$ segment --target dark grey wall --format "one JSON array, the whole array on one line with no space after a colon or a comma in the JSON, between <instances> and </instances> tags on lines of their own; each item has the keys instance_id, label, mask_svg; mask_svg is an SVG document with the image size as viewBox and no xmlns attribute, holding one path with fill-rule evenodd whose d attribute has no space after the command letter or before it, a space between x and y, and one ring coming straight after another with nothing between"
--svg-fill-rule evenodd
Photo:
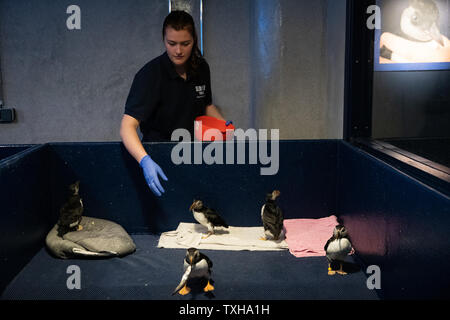
<instances>
[{"instance_id":1,"label":"dark grey wall","mask_svg":"<svg viewBox=\"0 0 450 320\"><path fill-rule=\"evenodd\" d=\"M168 11L167 1L147 1L143 0L123 1L117 0L75 1L81 9L81 30L68 30L66 26L66 9L74 1L60 1L42 0L38 1L14 0L2 0L0 4L0 29L3 81L6 106L16 107L18 122L0 126L0 143L41 143L49 141L64 141L117 140L120 121L125 101L133 76L142 65L163 50L161 39L161 22Z\"/></svg>"},{"instance_id":2,"label":"dark grey wall","mask_svg":"<svg viewBox=\"0 0 450 320\"><path fill-rule=\"evenodd\" d=\"M204 1L204 55L210 65L211 73L211 81L213 97L213 103L219 107L226 118L232 119L235 126L247 128L252 126L252 116L250 112L250 86L251 82L250 57L250 24L249 17L253 1L247 0L231 0L227 1L213 0Z\"/></svg>"},{"instance_id":3,"label":"dark grey wall","mask_svg":"<svg viewBox=\"0 0 450 320\"><path fill-rule=\"evenodd\" d=\"M280 128L280 134L282 138L325 138L323 132L326 125L325 108L327 103L326 90L327 80L326 67L326 1L285 1L257 1L253 17L254 21L252 55L256 57L252 62L254 77L252 104L257 127L270 128Z\"/></svg>"},{"instance_id":4,"label":"dark grey wall","mask_svg":"<svg viewBox=\"0 0 450 320\"><path fill-rule=\"evenodd\" d=\"M345 64L345 45L346 1L338 0L327 0L327 6L326 17L327 25L326 36L326 45L327 99L327 103L324 111L326 124L323 130L323 135L328 138L343 138L344 104L344 86Z\"/></svg>"},{"instance_id":5,"label":"dark grey wall","mask_svg":"<svg viewBox=\"0 0 450 320\"><path fill-rule=\"evenodd\" d=\"M0 143L39 143L59 141L120 141L118 130L129 88L134 75L145 63L164 51L161 39L161 24L168 11L168 1L120 0L62 1L0 0L0 51L5 103L9 107L16 107L17 123L0 125ZM280 128L281 139L342 138L342 131L345 31L345 0L236 0L228 1L204 0L204 52L212 70L213 102L222 108L223 114L241 128ZM67 6L75 4L81 8L81 30L68 30L66 26Z\"/></svg>"},{"instance_id":6,"label":"dark grey wall","mask_svg":"<svg viewBox=\"0 0 450 320\"><path fill-rule=\"evenodd\" d=\"M214 101L234 123L243 128L279 128L281 139L342 138L344 72L345 52L345 36L346 0L313 1L303 0L261 0L257 1L241 0L224 1L208 0L205 4L205 55L212 67L212 81Z\"/></svg>"}]
</instances>

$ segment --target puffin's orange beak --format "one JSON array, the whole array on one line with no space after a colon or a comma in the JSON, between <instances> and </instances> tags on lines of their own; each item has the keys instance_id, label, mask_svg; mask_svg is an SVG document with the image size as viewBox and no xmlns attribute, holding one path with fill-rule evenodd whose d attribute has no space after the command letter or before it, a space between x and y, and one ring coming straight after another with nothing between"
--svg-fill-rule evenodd
<instances>
[{"instance_id":1,"label":"puffin's orange beak","mask_svg":"<svg viewBox=\"0 0 450 320\"><path fill-rule=\"evenodd\" d=\"M189 258L191 266L193 263L193 257L191 256Z\"/></svg>"},{"instance_id":2,"label":"puffin's orange beak","mask_svg":"<svg viewBox=\"0 0 450 320\"><path fill-rule=\"evenodd\" d=\"M194 203L196 202L192 203L189 209L189 211L193 211L192 210L194 206Z\"/></svg>"}]
</instances>

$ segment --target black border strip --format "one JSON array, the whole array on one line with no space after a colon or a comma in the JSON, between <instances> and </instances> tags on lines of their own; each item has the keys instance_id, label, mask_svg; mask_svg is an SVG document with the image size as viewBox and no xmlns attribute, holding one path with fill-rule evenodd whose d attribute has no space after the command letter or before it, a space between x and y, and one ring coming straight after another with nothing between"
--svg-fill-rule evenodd
<instances>
[{"instance_id":1,"label":"black border strip","mask_svg":"<svg viewBox=\"0 0 450 320\"><path fill-rule=\"evenodd\" d=\"M375 30L368 29L367 24L367 20L370 16L367 12L368 7L376 4L376 0L347 0L346 44L345 78L344 101L344 140L348 141L354 138L363 137L370 138L372 133L372 97L373 71L374 40Z\"/></svg>"}]
</instances>

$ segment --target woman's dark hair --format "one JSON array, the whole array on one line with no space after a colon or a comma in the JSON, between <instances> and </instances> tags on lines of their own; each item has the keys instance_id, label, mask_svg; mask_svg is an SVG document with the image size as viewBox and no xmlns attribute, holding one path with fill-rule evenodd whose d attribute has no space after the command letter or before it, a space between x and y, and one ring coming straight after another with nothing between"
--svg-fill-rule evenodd
<instances>
[{"instance_id":1,"label":"woman's dark hair","mask_svg":"<svg viewBox=\"0 0 450 320\"><path fill-rule=\"evenodd\" d=\"M201 52L198 47L198 40L196 32L195 25L194 21L191 15L184 11L172 11L165 19L163 24L162 35L164 40L165 36L166 27L170 27L177 31L186 29L190 33L193 38L193 48L190 56L188 60L188 66L190 70L195 73L203 58Z\"/></svg>"}]
</instances>

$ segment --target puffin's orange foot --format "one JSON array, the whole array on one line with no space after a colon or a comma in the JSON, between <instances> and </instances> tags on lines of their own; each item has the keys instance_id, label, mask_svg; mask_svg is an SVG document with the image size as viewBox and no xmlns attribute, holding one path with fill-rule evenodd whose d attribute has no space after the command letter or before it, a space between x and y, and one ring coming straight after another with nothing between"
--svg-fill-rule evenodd
<instances>
[{"instance_id":1,"label":"puffin's orange foot","mask_svg":"<svg viewBox=\"0 0 450 320\"><path fill-rule=\"evenodd\" d=\"M264 237L260 237L259 240L267 241L266 240L268 239Z\"/></svg>"},{"instance_id":2,"label":"puffin's orange foot","mask_svg":"<svg viewBox=\"0 0 450 320\"><path fill-rule=\"evenodd\" d=\"M190 293L191 289L185 285L179 292L180 295L188 295L186 294Z\"/></svg>"},{"instance_id":3,"label":"puffin's orange foot","mask_svg":"<svg viewBox=\"0 0 450 320\"><path fill-rule=\"evenodd\" d=\"M214 286L211 285L209 281L208 282L206 286L205 286L203 290L205 291L203 292L207 292L212 291L215 289Z\"/></svg>"},{"instance_id":4,"label":"puffin's orange foot","mask_svg":"<svg viewBox=\"0 0 450 320\"><path fill-rule=\"evenodd\" d=\"M328 275L335 275L336 273L336 271L332 270L331 266L330 265L329 263L328 270Z\"/></svg>"},{"instance_id":5,"label":"puffin's orange foot","mask_svg":"<svg viewBox=\"0 0 450 320\"><path fill-rule=\"evenodd\" d=\"M343 266L344 265L340 264L340 269L336 271L336 272L341 275L345 275L348 274L344 271L343 270Z\"/></svg>"},{"instance_id":6,"label":"puffin's orange foot","mask_svg":"<svg viewBox=\"0 0 450 320\"><path fill-rule=\"evenodd\" d=\"M213 234L214 233L208 232L204 237L203 235L201 239L205 239L209 237L209 236Z\"/></svg>"},{"instance_id":7,"label":"puffin's orange foot","mask_svg":"<svg viewBox=\"0 0 450 320\"><path fill-rule=\"evenodd\" d=\"M83 228L84 227L80 224L79 223L77 230L77 231L81 231Z\"/></svg>"}]
</instances>

